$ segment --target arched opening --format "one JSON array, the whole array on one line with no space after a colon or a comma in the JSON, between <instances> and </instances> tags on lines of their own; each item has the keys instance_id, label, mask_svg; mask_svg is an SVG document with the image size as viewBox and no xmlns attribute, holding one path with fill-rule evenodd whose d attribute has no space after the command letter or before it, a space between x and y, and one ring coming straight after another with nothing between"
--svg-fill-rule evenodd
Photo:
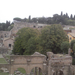
<instances>
[{"instance_id":1,"label":"arched opening","mask_svg":"<svg viewBox=\"0 0 75 75\"><path fill-rule=\"evenodd\" d=\"M11 47L11 44L9 44L9 47Z\"/></svg>"},{"instance_id":2,"label":"arched opening","mask_svg":"<svg viewBox=\"0 0 75 75\"><path fill-rule=\"evenodd\" d=\"M14 75L26 75L26 72L24 68L18 68L14 71Z\"/></svg>"},{"instance_id":3,"label":"arched opening","mask_svg":"<svg viewBox=\"0 0 75 75\"><path fill-rule=\"evenodd\" d=\"M31 70L30 75L42 75L42 71L41 68L37 67L35 67Z\"/></svg>"},{"instance_id":4,"label":"arched opening","mask_svg":"<svg viewBox=\"0 0 75 75\"><path fill-rule=\"evenodd\" d=\"M55 72L52 74L55 75Z\"/></svg>"},{"instance_id":5,"label":"arched opening","mask_svg":"<svg viewBox=\"0 0 75 75\"><path fill-rule=\"evenodd\" d=\"M36 26L33 26L33 28L36 28Z\"/></svg>"},{"instance_id":6,"label":"arched opening","mask_svg":"<svg viewBox=\"0 0 75 75\"><path fill-rule=\"evenodd\" d=\"M63 71L59 70L59 75L63 75Z\"/></svg>"},{"instance_id":7,"label":"arched opening","mask_svg":"<svg viewBox=\"0 0 75 75\"><path fill-rule=\"evenodd\" d=\"M64 75L62 70L58 70L54 72L53 75Z\"/></svg>"}]
</instances>

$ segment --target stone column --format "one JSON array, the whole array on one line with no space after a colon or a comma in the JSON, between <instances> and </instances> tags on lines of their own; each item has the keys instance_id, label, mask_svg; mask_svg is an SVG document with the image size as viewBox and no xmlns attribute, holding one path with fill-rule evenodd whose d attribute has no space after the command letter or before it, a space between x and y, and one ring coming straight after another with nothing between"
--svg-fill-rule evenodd
<instances>
[{"instance_id":1,"label":"stone column","mask_svg":"<svg viewBox=\"0 0 75 75\"><path fill-rule=\"evenodd\" d=\"M68 66L65 66L64 70L63 71L64 75L68 75L69 74L68 70Z\"/></svg>"},{"instance_id":2,"label":"stone column","mask_svg":"<svg viewBox=\"0 0 75 75\"><path fill-rule=\"evenodd\" d=\"M39 70L38 75L41 75L41 69L39 67Z\"/></svg>"},{"instance_id":3,"label":"stone column","mask_svg":"<svg viewBox=\"0 0 75 75\"><path fill-rule=\"evenodd\" d=\"M35 75L37 75L37 67L35 67Z\"/></svg>"},{"instance_id":4,"label":"stone column","mask_svg":"<svg viewBox=\"0 0 75 75\"><path fill-rule=\"evenodd\" d=\"M46 75L47 66L46 63L43 63L43 75Z\"/></svg>"},{"instance_id":5,"label":"stone column","mask_svg":"<svg viewBox=\"0 0 75 75\"><path fill-rule=\"evenodd\" d=\"M51 65L51 60L49 60L48 65L48 75L52 75L51 70L52 70Z\"/></svg>"}]
</instances>

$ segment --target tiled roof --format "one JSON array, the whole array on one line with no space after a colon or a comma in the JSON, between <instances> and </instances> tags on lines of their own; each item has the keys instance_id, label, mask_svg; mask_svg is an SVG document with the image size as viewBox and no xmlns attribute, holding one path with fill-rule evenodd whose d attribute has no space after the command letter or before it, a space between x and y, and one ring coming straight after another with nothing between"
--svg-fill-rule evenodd
<instances>
[{"instance_id":1,"label":"tiled roof","mask_svg":"<svg viewBox=\"0 0 75 75\"><path fill-rule=\"evenodd\" d=\"M75 37L75 33L68 33L72 36Z\"/></svg>"}]
</instances>

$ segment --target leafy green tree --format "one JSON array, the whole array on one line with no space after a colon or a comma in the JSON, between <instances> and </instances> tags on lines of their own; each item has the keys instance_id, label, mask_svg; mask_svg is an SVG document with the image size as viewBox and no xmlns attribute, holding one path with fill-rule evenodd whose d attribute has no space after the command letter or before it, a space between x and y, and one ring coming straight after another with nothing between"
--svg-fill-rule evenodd
<instances>
[{"instance_id":1,"label":"leafy green tree","mask_svg":"<svg viewBox=\"0 0 75 75\"><path fill-rule=\"evenodd\" d=\"M18 17L17 17L12 20L21 21L22 21L22 19Z\"/></svg>"},{"instance_id":2,"label":"leafy green tree","mask_svg":"<svg viewBox=\"0 0 75 75\"><path fill-rule=\"evenodd\" d=\"M63 12L61 10L61 16L63 16Z\"/></svg>"},{"instance_id":3,"label":"leafy green tree","mask_svg":"<svg viewBox=\"0 0 75 75\"><path fill-rule=\"evenodd\" d=\"M36 41L36 39L39 34L38 35L38 30L37 30L30 28L22 28L22 29L18 31L17 36L15 40L13 51L14 54L21 54L19 55L28 54L33 54L31 53L35 52L35 50L39 49L37 48L38 42L38 38Z\"/></svg>"},{"instance_id":4,"label":"leafy green tree","mask_svg":"<svg viewBox=\"0 0 75 75\"><path fill-rule=\"evenodd\" d=\"M66 42L62 42L61 45L61 49L63 52L64 53L68 53L68 50L70 46L68 41L64 41Z\"/></svg>"},{"instance_id":5,"label":"leafy green tree","mask_svg":"<svg viewBox=\"0 0 75 75\"><path fill-rule=\"evenodd\" d=\"M70 44L72 51L73 49L73 45L75 44L75 40L72 40Z\"/></svg>"},{"instance_id":6,"label":"leafy green tree","mask_svg":"<svg viewBox=\"0 0 75 75\"><path fill-rule=\"evenodd\" d=\"M73 48L74 54L75 52L75 44L74 42Z\"/></svg>"},{"instance_id":7,"label":"leafy green tree","mask_svg":"<svg viewBox=\"0 0 75 75\"><path fill-rule=\"evenodd\" d=\"M71 13L70 18L73 19L73 15Z\"/></svg>"},{"instance_id":8,"label":"leafy green tree","mask_svg":"<svg viewBox=\"0 0 75 75\"><path fill-rule=\"evenodd\" d=\"M73 58L72 61L72 65L75 65L75 58Z\"/></svg>"},{"instance_id":9,"label":"leafy green tree","mask_svg":"<svg viewBox=\"0 0 75 75\"><path fill-rule=\"evenodd\" d=\"M69 40L68 39L67 35L63 30L62 26L60 25L50 25L52 26L47 26L42 29L41 31L41 35L40 38L41 36L41 41L40 45L41 45L43 50L42 51L41 53L45 54L47 51L51 51L55 53L61 53L62 51L60 47L62 42L65 41Z\"/></svg>"}]
</instances>

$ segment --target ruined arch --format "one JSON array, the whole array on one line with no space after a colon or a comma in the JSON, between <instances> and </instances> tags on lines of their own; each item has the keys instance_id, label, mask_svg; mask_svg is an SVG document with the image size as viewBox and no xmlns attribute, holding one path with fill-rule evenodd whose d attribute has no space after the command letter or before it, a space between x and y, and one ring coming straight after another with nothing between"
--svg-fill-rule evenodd
<instances>
[{"instance_id":1,"label":"ruined arch","mask_svg":"<svg viewBox=\"0 0 75 75\"><path fill-rule=\"evenodd\" d=\"M53 70L53 71L52 75L64 75L64 74L63 70L59 69L57 70Z\"/></svg>"},{"instance_id":2,"label":"ruined arch","mask_svg":"<svg viewBox=\"0 0 75 75\"><path fill-rule=\"evenodd\" d=\"M21 66L17 65L16 67L16 65L10 68L13 68L11 70L11 74L14 74L15 71L19 69L17 68L23 68L26 72L27 74L27 71L24 65Z\"/></svg>"},{"instance_id":3,"label":"ruined arch","mask_svg":"<svg viewBox=\"0 0 75 75\"><path fill-rule=\"evenodd\" d=\"M13 74L26 74L26 72L25 68L21 67L19 67L15 69Z\"/></svg>"},{"instance_id":4,"label":"ruined arch","mask_svg":"<svg viewBox=\"0 0 75 75\"><path fill-rule=\"evenodd\" d=\"M39 67L36 67L32 68L32 69L30 73L30 75L42 75L43 73L42 69Z\"/></svg>"},{"instance_id":5,"label":"ruined arch","mask_svg":"<svg viewBox=\"0 0 75 75\"><path fill-rule=\"evenodd\" d=\"M59 70L59 75L64 75L63 71L61 70Z\"/></svg>"},{"instance_id":6,"label":"ruined arch","mask_svg":"<svg viewBox=\"0 0 75 75\"><path fill-rule=\"evenodd\" d=\"M40 65L37 66L36 64L36 66L32 66L32 69L31 67L30 71L34 68L36 67L41 69L43 72L43 67Z\"/></svg>"}]
</instances>

